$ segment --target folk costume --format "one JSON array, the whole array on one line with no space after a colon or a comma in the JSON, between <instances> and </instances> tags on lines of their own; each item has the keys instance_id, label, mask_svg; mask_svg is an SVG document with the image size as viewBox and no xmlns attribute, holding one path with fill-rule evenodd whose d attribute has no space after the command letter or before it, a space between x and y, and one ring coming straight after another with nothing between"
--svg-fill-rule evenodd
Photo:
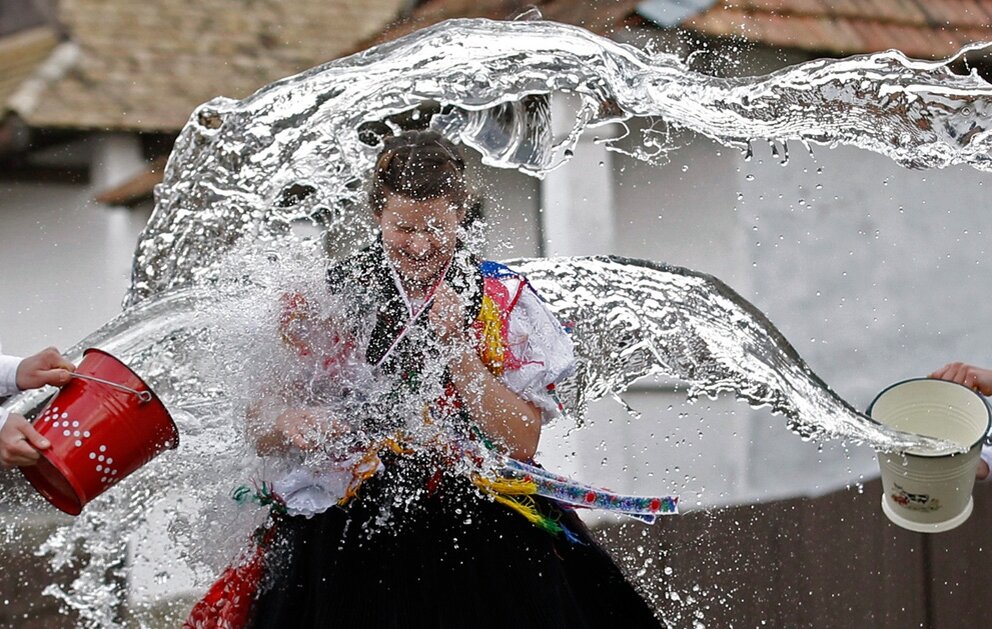
<instances>
[{"instance_id":1,"label":"folk costume","mask_svg":"<svg viewBox=\"0 0 992 629\"><path fill-rule=\"evenodd\" d=\"M454 426L454 436L433 447L408 448L401 434L412 418L390 416L390 408L376 408L379 434L396 434L320 473L302 471L262 487L256 498L271 505L270 523L255 533L254 545L228 570L192 611L186 627L538 627L545 628L659 627L652 611L573 512L572 506L602 507L648 520L676 510L675 499L619 496L549 473L538 466L496 454L460 404L449 380L444 392L418 422L440 417ZM574 372L571 338L525 279L503 265L476 260L460 249L443 279L468 300L465 325L484 363L511 391L540 408L545 422L561 414L554 386ZM354 293L376 317L364 358L412 393L422 386L427 364L438 362L437 349L428 342L427 313L430 304L408 300L379 243L330 269L330 290ZM299 300L290 299L289 323Z\"/></svg>"}]
</instances>

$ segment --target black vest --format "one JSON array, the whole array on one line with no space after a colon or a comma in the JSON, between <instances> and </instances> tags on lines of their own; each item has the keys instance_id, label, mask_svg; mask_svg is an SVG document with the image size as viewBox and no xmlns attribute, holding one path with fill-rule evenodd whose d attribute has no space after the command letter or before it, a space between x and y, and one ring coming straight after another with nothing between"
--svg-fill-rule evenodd
<instances>
[{"instance_id":1,"label":"black vest","mask_svg":"<svg viewBox=\"0 0 992 629\"><path fill-rule=\"evenodd\" d=\"M380 241L347 258L328 269L327 278L329 290L336 294L344 295L358 314L374 313L374 323L366 350L366 360L373 365L381 363L378 370L395 378L394 395L416 395L424 384L423 377L440 378L442 386L451 382L446 369L434 369L438 373L428 374L428 366L435 365L439 355L437 341L429 329L426 309L414 322L410 321L411 314L395 283ZM477 318L482 305L482 278L479 259L469 254L460 245L454 260L447 270L445 281L467 300L463 325L467 329ZM374 413L384 418L389 415L389 408L380 408ZM406 419L396 417L387 424L400 424ZM393 346L396 339L409 327L402 339Z\"/></svg>"}]
</instances>

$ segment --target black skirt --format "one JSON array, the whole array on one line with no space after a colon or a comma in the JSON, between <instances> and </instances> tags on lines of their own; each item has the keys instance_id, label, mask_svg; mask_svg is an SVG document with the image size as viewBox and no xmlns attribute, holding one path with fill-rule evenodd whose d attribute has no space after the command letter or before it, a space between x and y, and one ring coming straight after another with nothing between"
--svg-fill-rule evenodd
<instances>
[{"instance_id":1,"label":"black skirt","mask_svg":"<svg viewBox=\"0 0 992 629\"><path fill-rule=\"evenodd\" d=\"M468 627L594 629L618 626L629 628L660 626L653 612L606 553L595 542L576 515L542 499L538 504L542 512L560 521L579 541L545 532L514 511L479 493L469 480L422 458L398 458L387 463L386 471L367 481L356 498L343 508L336 507L308 519L300 516L274 516L275 531L265 553L265 575L251 613L251 627L366 627L380 629L408 627L459 628Z\"/></svg>"}]
</instances>

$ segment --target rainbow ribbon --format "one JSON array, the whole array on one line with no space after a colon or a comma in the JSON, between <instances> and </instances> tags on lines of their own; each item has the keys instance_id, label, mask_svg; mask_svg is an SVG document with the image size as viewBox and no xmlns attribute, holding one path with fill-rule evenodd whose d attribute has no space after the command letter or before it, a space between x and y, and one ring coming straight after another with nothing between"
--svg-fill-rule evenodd
<instances>
[{"instance_id":1,"label":"rainbow ribbon","mask_svg":"<svg viewBox=\"0 0 992 629\"><path fill-rule=\"evenodd\" d=\"M569 506L604 510L638 519L648 523L654 523L658 515L678 515L678 496L637 496L621 494L581 483L569 478L552 473L539 467L506 457L501 457L501 473L511 478L531 483L535 494Z\"/></svg>"}]
</instances>

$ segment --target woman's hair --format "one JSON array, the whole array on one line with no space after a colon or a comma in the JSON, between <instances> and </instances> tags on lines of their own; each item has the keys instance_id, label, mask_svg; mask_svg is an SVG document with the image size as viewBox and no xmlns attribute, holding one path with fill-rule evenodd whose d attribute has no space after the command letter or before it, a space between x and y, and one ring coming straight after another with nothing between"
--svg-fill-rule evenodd
<instances>
[{"instance_id":1,"label":"woman's hair","mask_svg":"<svg viewBox=\"0 0 992 629\"><path fill-rule=\"evenodd\" d=\"M387 195L391 193L419 201L441 198L446 198L459 206L464 206L468 196L464 175L465 164L457 147L439 133L432 131L416 131L386 138L376 163L369 195L369 200L373 213L378 216L385 209Z\"/></svg>"}]
</instances>

